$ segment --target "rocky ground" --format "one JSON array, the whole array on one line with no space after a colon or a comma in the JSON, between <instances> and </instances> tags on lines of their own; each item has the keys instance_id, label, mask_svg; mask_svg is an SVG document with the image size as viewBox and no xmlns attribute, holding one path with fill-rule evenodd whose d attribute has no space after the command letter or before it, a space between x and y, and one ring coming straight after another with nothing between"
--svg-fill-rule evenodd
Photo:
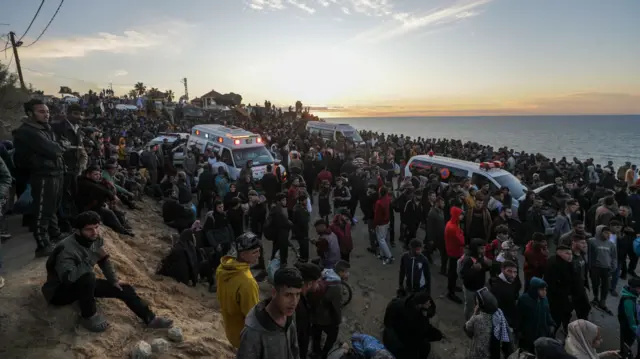
<instances>
[{"instance_id":1,"label":"rocky ground","mask_svg":"<svg viewBox=\"0 0 640 359\"><path fill-rule=\"evenodd\" d=\"M151 343L156 338L168 338L167 332L144 330L137 319L120 302L113 300L100 300L100 308L113 324L107 333L93 334L77 327L75 311L72 307L57 309L46 306L39 289L45 279L44 259L33 259L34 243L31 236L21 227L19 217L10 218L10 230L14 237L2 246L7 285L0 292L0 359L33 358L124 358L141 339ZM153 274L160 259L170 246L169 235L174 232L162 224L158 205L147 199L142 210L128 212L137 236L134 238L122 237L109 230L105 230L106 245L114 260L116 269L123 281L133 284L159 314L170 316L184 332L184 343L171 343L167 352L158 358L232 358L233 354L224 334L215 295L208 293L204 284L191 288ZM354 247L350 283L353 289L353 301L345 308L340 340L347 341L354 331L380 336L385 307L395 295L398 284L398 262L386 266L365 250L368 244L366 226L361 222L353 229ZM445 298L446 278L437 274L438 262L432 269L432 288L437 306L437 314L432 323L444 332L446 339L433 345L433 358L463 359L470 340L461 332L464 322L461 305L454 304ZM617 319L594 310L590 319L602 327L606 349L617 349L619 339ZM269 283L261 283L262 295L268 295ZM402 251L400 246L392 250L397 259L401 256ZM615 312L617 300L610 297L609 306ZM265 240L265 253L271 253L271 243ZM417 236L425 235L421 229ZM314 212L312 222L317 218Z\"/></svg>"}]
</instances>

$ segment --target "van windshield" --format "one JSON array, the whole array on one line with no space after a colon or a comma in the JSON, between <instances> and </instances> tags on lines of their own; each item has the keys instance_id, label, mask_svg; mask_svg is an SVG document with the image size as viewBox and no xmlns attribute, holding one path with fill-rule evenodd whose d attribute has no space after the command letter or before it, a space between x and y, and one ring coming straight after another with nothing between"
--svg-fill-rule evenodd
<instances>
[{"instance_id":1,"label":"van windshield","mask_svg":"<svg viewBox=\"0 0 640 359\"><path fill-rule=\"evenodd\" d=\"M361 137L357 131L348 131L342 130L343 135L348 138L355 142L362 142L362 138Z\"/></svg>"},{"instance_id":2,"label":"van windshield","mask_svg":"<svg viewBox=\"0 0 640 359\"><path fill-rule=\"evenodd\" d=\"M492 178L502 187L508 187L511 197L517 199L522 197L525 193L526 187L514 176L510 174L506 174Z\"/></svg>"},{"instance_id":3,"label":"van windshield","mask_svg":"<svg viewBox=\"0 0 640 359\"><path fill-rule=\"evenodd\" d=\"M234 149L233 154L234 160L237 168L245 168L247 161L252 160L254 166L271 164L275 162L270 152L263 146L259 146L257 147L253 147L241 149Z\"/></svg>"}]
</instances>

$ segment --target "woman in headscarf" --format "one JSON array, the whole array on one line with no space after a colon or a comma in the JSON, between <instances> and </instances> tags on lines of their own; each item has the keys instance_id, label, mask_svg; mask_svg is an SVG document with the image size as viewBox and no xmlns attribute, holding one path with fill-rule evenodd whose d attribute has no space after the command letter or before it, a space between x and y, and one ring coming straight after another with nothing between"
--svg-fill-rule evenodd
<instances>
[{"instance_id":1,"label":"woman in headscarf","mask_svg":"<svg viewBox=\"0 0 640 359\"><path fill-rule=\"evenodd\" d=\"M568 334L565 343L565 349L568 354L572 355L577 359L596 359L610 357L619 357L619 351L615 350L598 353L597 350L602 343L602 339L600 329L598 326L586 320L580 319L569 324L568 329Z\"/></svg>"},{"instance_id":2,"label":"woman in headscarf","mask_svg":"<svg viewBox=\"0 0 640 359\"><path fill-rule=\"evenodd\" d=\"M473 339L466 359L501 359L501 351L507 358L513 351L508 325L502 312L498 307L498 302L494 295L485 287L476 292L475 299L476 303L474 314L465 324L465 332Z\"/></svg>"}]
</instances>

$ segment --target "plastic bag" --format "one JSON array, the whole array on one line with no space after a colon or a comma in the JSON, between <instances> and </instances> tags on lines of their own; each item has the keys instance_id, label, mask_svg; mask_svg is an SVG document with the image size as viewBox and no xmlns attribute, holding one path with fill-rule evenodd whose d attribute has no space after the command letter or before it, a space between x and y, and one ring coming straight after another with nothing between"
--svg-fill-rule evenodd
<instances>
[{"instance_id":1,"label":"plastic bag","mask_svg":"<svg viewBox=\"0 0 640 359\"><path fill-rule=\"evenodd\" d=\"M31 188L30 184L27 184L26 188L19 198L15 203L13 207L13 212L20 214L27 214L30 210L33 199L31 193Z\"/></svg>"},{"instance_id":2,"label":"plastic bag","mask_svg":"<svg viewBox=\"0 0 640 359\"><path fill-rule=\"evenodd\" d=\"M351 338L352 347L356 353L363 356L368 359L373 357L379 352L386 349L380 341L374 337L366 334L354 333Z\"/></svg>"},{"instance_id":3,"label":"plastic bag","mask_svg":"<svg viewBox=\"0 0 640 359\"><path fill-rule=\"evenodd\" d=\"M279 251L277 251L274 257L269 263L267 267L267 271L268 279L270 283L273 283L275 273L280 267L280 262Z\"/></svg>"}]
</instances>

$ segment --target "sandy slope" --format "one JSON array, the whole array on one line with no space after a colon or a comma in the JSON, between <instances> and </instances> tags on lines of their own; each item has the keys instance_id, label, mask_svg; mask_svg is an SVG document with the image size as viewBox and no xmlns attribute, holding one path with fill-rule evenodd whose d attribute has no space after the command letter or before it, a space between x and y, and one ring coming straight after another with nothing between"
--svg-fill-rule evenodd
<instances>
[{"instance_id":1,"label":"sandy slope","mask_svg":"<svg viewBox=\"0 0 640 359\"><path fill-rule=\"evenodd\" d=\"M143 329L141 322L121 302L111 299L99 299L99 310L104 313L111 323L110 330L101 334L95 334L77 326L77 313L72 307L56 308L47 305L40 291L46 277L44 258L32 262L21 270L6 276L7 286L0 291L0 358L6 359L21 358L125 358L131 347L139 340L151 340L158 337L166 337L166 332ZM156 313L173 318L176 326L183 328L185 339L183 344L172 344L171 351L162 358L234 358L225 336L215 296L207 293L205 286L191 288L153 274L162 254L170 248L168 234L175 233L163 225L157 207L148 200L143 209L128 213L137 234L135 238L120 236L107 229L103 233L107 249L122 281L133 284L142 298L148 301Z\"/></svg>"}]
</instances>

